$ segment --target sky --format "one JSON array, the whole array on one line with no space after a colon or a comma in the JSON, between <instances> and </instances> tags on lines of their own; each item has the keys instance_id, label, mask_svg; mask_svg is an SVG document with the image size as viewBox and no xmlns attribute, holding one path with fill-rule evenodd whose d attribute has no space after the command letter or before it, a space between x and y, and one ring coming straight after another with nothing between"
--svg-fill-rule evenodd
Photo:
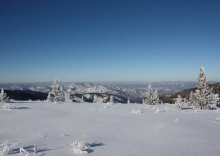
<instances>
[{"instance_id":1,"label":"sky","mask_svg":"<svg viewBox=\"0 0 220 156\"><path fill-rule=\"evenodd\" d=\"M0 83L13 82L39 82L52 81L56 78L60 81L157 81L196 81L198 77L200 67L205 67L208 81L220 81L220 0L110 0L0 0L0 75Z\"/></svg>"}]
</instances>

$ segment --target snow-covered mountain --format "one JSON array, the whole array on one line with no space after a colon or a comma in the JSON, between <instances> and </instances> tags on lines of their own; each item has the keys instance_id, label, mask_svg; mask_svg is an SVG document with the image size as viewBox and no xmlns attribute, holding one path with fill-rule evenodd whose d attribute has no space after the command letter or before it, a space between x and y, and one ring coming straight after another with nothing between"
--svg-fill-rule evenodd
<instances>
[{"instance_id":1,"label":"snow-covered mountain","mask_svg":"<svg viewBox=\"0 0 220 156\"><path fill-rule=\"evenodd\" d=\"M185 89L191 88L196 86L196 82L181 82L177 81L179 82L150 82L152 83L146 82L118 82L86 83L70 83L64 82L66 83L59 83L63 86L64 90L66 90L70 92L75 95L79 95L78 96L79 99L82 95L86 98L87 95L89 101L94 94L105 99L109 98L110 95L114 95L119 98L125 98L121 101L123 101L128 98L132 101L139 102L145 97L146 97L146 91L148 84L152 84L153 89L157 89L160 97L165 97L170 96L175 93L181 91ZM52 82L46 82L42 83L27 83L17 84L13 83L7 84L0 84L0 87L5 89L12 90L29 90L39 92L48 93L51 89Z\"/></svg>"}]
</instances>

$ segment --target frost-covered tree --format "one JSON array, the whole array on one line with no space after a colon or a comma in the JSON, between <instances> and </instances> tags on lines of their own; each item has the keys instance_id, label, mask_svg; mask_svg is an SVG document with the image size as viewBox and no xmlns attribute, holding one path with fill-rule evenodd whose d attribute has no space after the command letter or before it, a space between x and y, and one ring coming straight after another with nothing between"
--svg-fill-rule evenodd
<instances>
[{"instance_id":1,"label":"frost-covered tree","mask_svg":"<svg viewBox=\"0 0 220 156\"><path fill-rule=\"evenodd\" d=\"M1 90L0 98L0 102L7 102L8 101L8 97L6 93L5 94L3 87Z\"/></svg>"},{"instance_id":2,"label":"frost-covered tree","mask_svg":"<svg viewBox=\"0 0 220 156\"><path fill-rule=\"evenodd\" d=\"M194 95L195 95L196 100L198 105L200 108L201 109L205 109L209 108L209 105L212 104L213 104L214 99L211 98L215 97L211 95L213 94L212 92L212 88L209 88L206 81L205 69L201 67L200 70L198 81L198 84L197 89Z\"/></svg>"},{"instance_id":3,"label":"frost-covered tree","mask_svg":"<svg viewBox=\"0 0 220 156\"><path fill-rule=\"evenodd\" d=\"M49 92L47 97L46 102L53 102L53 96L52 98L51 92Z\"/></svg>"},{"instance_id":4,"label":"frost-covered tree","mask_svg":"<svg viewBox=\"0 0 220 156\"><path fill-rule=\"evenodd\" d=\"M127 104L131 103L130 102L129 98L128 97Z\"/></svg>"},{"instance_id":5,"label":"frost-covered tree","mask_svg":"<svg viewBox=\"0 0 220 156\"><path fill-rule=\"evenodd\" d=\"M153 102L154 104L158 104L159 101L158 92L156 89L153 94Z\"/></svg>"},{"instance_id":6,"label":"frost-covered tree","mask_svg":"<svg viewBox=\"0 0 220 156\"><path fill-rule=\"evenodd\" d=\"M157 104L159 100L158 96L158 92L156 89L153 93L153 90L151 84L149 84L147 90L147 94L146 92L147 97L145 101L146 104L153 105Z\"/></svg>"},{"instance_id":7,"label":"frost-covered tree","mask_svg":"<svg viewBox=\"0 0 220 156\"><path fill-rule=\"evenodd\" d=\"M82 94L81 101L79 102L84 103L84 98Z\"/></svg>"},{"instance_id":8,"label":"frost-covered tree","mask_svg":"<svg viewBox=\"0 0 220 156\"><path fill-rule=\"evenodd\" d=\"M143 97L142 104L145 104L145 99Z\"/></svg>"},{"instance_id":9,"label":"frost-covered tree","mask_svg":"<svg viewBox=\"0 0 220 156\"><path fill-rule=\"evenodd\" d=\"M114 103L114 95L113 97L111 94L109 103Z\"/></svg>"},{"instance_id":10,"label":"frost-covered tree","mask_svg":"<svg viewBox=\"0 0 220 156\"><path fill-rule=\"evenodd\" d=\"M49 101L54 102L61 102L65 101L65 94L63 90L63 89L62 85L61 87L57 80L56 78L52 85L52 91L48 93L48 96L46 101L51 102Z\"/></svg>"},{"instance_id":11,"label":"frost-covered tree","mask_svg":"<svg viewBox=\"0 0 220 156\"><path fill-rule=\"evenodd\" d=\"M153 105L153 100L154 96L153 98L154 94L153 96L153 90L151 84L149 84L147 90L146 94L147 96L146 100L146 104Z\"/></svg>"},{"instance_id":12,"label":"frost-covered tree","mask_svg":"<svg viewBox=\"0 0 220 156\"><path fill-rule=\"evenodd\" d=\"M68 92L64 92L65 102L70 103L68 102L72 102L72 100L70 98L70 92L66 91Z\"/></svg>"},{"instance_id":13,"label":"frost-covered tree","mask_svg":"<svg viewBox=\"0 0 220 156\"><path fill-rule=\"evenodd\" d=\"M191 91L189 97L188 104L189 106L193 106L195 100L193 91Z\"/></svg>"},{"instance_id":14,"label":"frost-covered tree","mask_svg":"<svg viewBox=\"0 0 220 156\"><path fill-rule=\"evenodd\" d=\"M93 103L97 103L97 95L94 94L93 99Z\"/></svg>"},{"instance_id":15,"label":"frost-covered tree","mask_svg":"<svg viewBox=\"0 0 220 156\"><path fill-rule=\"evenodd\" d=\"M217 94L212 93L208 95L208 99L209 107L211 108L216 107L219 100L219 95Z\"/></svg>"},{"instance_id":16,"label":"frost-covered tree","mask_svg":"<svg viewBox=\"0 0 220 156\"><path fill-rule=\"evenodd\" d=\"M179 109L181 109L182 108L184 99L183 99L179 94L175 100L175 103L174 108Z\"/></svg>"},{"instance_id":17,"label":"frost-covered tree","mask_svg":"<svg viewBox=\"0 0 220 156\"><path fill-rule=\"evenodd\" d=\"M189 106L193 109L196 109L194 108L198 107L196 97L194 92L192 91L191 90L189 97L188 102L187 100L188 106Z\"/></svg>"},{"instance_id":18,"label":"frost-covered tree","mask_svg":"<svg viewBox=\"0 0 220 156\"><path fill-rule=\"evenodd\" d=\"M59 102L61 102L65 101L65 91L64 93L62 86L60 90L58 93L58 94L57 98Z\"/></svg>"}]
</instances>

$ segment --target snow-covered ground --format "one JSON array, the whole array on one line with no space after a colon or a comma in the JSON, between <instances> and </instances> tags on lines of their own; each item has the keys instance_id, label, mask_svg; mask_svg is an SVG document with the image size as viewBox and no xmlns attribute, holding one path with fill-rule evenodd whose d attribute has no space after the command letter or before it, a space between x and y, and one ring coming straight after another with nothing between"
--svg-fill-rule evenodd
<instances>
[{"instance_id":1,"label":"snow-covered ground","mask_svg":"<svg viewBox=\"0 0 220 156\"><path fill-rule=\"evenodd\" d=\"M0 144L7 140L10 145L11 150L8 155L18 156L21 148L33 155L61 156L81 155L102 156L156 156L160 155L173 156L194 155L205 156L209 155L216 156L220 156L220 111L206 110L199 110L196 112L190 109L174 110L172 105L161 105L151 106L136 104L116 104L74 103L56 103L32 102L17 102L13 103L19 108L12 111L0 110ZM75 153L72 146L74 141L84 141L89 148L84 150L89 154L83 154ZM25 156L25 151L21 151Z\"/></svg>"}]
</instances>

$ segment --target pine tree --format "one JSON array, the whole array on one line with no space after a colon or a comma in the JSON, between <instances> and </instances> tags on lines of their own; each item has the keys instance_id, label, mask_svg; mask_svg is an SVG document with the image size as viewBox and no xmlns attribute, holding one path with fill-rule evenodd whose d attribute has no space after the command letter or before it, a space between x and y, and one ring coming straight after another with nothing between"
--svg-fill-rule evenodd
<instances>
[{"instance_id":1,"label":"pine tree","mask_svg":"<svg viewBox=\"0 0 220 156\"><path fill-rule=\"evenodd\" d=\"M64 95L65 98L65 102L70 103L68 102L72 102L72 100L70 98L70 93L68 92L64 92L65 97Z\"/></svg>"},{"instance_id":2,"label":"pine tree","mask_svg":"<svg viewBox=\"0 0 220 156\"><path fill-rule=\"evenodd\" d=\"M53 102L53 96L52 98L51 92L49 92L47 97L46 102Z\"/></svg>"},{"instance_id":3,"label":"pine tree","mask_svg":"<svg viewBox=\"0 0 220 156\"><path fill-rule=\"evenodd\" d=\"M48 101L57 102L61 102L65 101L65 94L63 90L63 89L62 85L61 87L57 80L56 78L52 85L52 91L48 93L48 97L47 99Z\"/></svg>"},{"instance_id":4,"label":"pine tree","mask_svg":"<svg viewBox=\"0 0 220 156\"><path fill-rule=\"evenodd\" d=\"M188 105L188 106L192 106L190 107L194 106L195 98L194 100L194 95L193 91L191 91L189 96Z\"/></svg>"},{"instance_id":5,"label":"pine tree","mask_svg":"<svg viewBox=\"0 0 220 156\"><path fill-rule=\"evenodd\" d=\"M7 102L8 100L7 94L5 93L3 87L1 90L0 98L0 102Z\"/></svg>"},{"instance_id":6,"label":"pine tree","mask_svg":"<svg viewBox=\"0 0 220 156\"><path fill-rule=\"evenodd\" d=\"M149 84L147 90L147 94L146 92L147 97L145 101L146 101L146 104L153 105L157 104L159 101L158 92L156 89L153 93L153 90L151 84Z\"/></svg>"},{"instance_id":7,"label":"pine tree","mask_svg":"<svg viewBox=\"0 0 220 156\"><path fill-rule=\"evenodd\" d=\"M147 94L146 103L146 104L153 105L153 99L154 97L152 87L150 83L148 86L146 96Z\"/></svg>"},{"instance_id":8,"label":"pine tree","mask_svg":"<svg viewBox=\"0 0 220 156\"><path fill-rule=\"evenodd\" d=\"M153 94L153 104L158 104L159 101L158 92L156 89Z\"/></svg>"},{"instance_id":9,"label":"pine tree","mask_svg":"<svg viewBox=\"0 0 220 156\"><path fill-rule=\"evenodd\" d=\"M175 104L174 108L179 109L181 109L183 105L183 100L181 96L179 94L175 100Z\"/></svg>"},{"instance_id":10,"label":"pine tree","mask_svg":"<svg viewBox=\"0 0 220 156\"><path fill-rule=\"evenodd\" d=\"M109 103L114 103L114 95L113 97L111 94Z\"/></svg>"},{"instance_id":11,"label":"pine tree","mask_svg":"<svg viewBox=\"0 0 220 156\"><path fill-rule=\"evenodd\" d=\"M97 103L97 95L94 94L93 99L93 103Z\"/></svg>"},{"instance_id":12,"label":"pine tree","mask_svg":"<svg viewBox=\"0 0 220 156\"><path fill-rule=\"evenodd\" d=\"M142 104L145 104L145 99L143 97Z\"/></svg>"},{"instance_id":13,"label":"pine tree","mask_svg":"<svg viewBox=\"0 0 220 156\"><path fill-rule=\"evenodd\" d=\"M128 97L127 104L131 103L130 102L129 98Z\"/></svg>"},{"instance_id":14,"label":"pine tree","mask_svg":"<svg viewBox=\"0 0 220 156\"><path fill-rule=\"evenodd\" d=\"M197 89L195 93L195 96L197 101L200 108L201 109L207 109L209 104L210 104L210 94L212 93L212 89L209 88L206 81L205 69L201 67L200 70L200 72L198 80L198 84Z\"/></svg>"},{"instance_id":15,"label":"pine tree","mask_svg":"<svg viewBox=\"0 0 220 156\"><path fill-rule=\"evenodd\" d=\"M208 95L208 100L209 106L211 109L217 106L217 102L219 101L219 95L217 94L212 93Z\"/></svg>"},{"instance_id":16,"label":"pine tree","mask_svg":"<svg viewBox=\"0 0 220 156\"><path fill-rule=\"evenodd\" d=\"M84 103L84 98L82 94L81 101L79 102Z\"/></svg>"}]
</instances>

